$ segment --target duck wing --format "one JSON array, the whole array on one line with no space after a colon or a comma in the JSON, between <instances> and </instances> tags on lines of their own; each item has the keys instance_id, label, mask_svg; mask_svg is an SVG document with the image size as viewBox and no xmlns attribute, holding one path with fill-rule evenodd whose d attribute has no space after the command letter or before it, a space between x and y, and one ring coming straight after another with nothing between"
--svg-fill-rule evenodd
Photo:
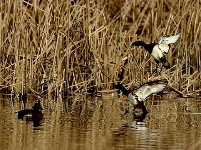
<instances>
[{"instance_id":1,"label":"duck wing","mask_svg":"<svg viewBox=\"0 0 201 150\"><path fill-rule=\"evenodd\" d=\"M162 44L164 42L167 44L172 44L176 42L179 38L181 35L181 33L178 34L173 36L162 36L159 41L159 44Z\"/></svg>"},{"instance_id":2,"label":"duck wing","mask_svg":"<svg viewBox=\"0 0 201 150\"><path fill-rule=\"evenodd\" d=\"M152 94L157 93L162 91L166 88L168 81L165 79L161 80L159 80L148 82L144 84L137 89L136 90L134 93L136 95L137 95L139 101L145 101L147 97L151 95Z\"/></svg>"}]
</instances>

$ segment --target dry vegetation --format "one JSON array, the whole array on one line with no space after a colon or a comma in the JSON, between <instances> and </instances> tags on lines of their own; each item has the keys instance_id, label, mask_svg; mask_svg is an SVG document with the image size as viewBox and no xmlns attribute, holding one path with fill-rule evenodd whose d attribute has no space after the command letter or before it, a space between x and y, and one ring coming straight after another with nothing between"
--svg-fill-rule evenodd
<instances>
[{"instance_id":1,"label":"dry vegetation","mask_svg":"<svg viewBox=\"0 0 201 150\"><path fill-rule=\"evenodd\" d=\"M201 78L200 66L201 54L200 49L201 29L200 31L201 19L201 5L199 0L181 0L177 1L169 0L149 0L145 1L139 0L116 0L112 1L96 0L49 0L1 0L0 5L0 60L1 64L0 71L0 88L2 93L22 94L27 91L37 93L41 95L49 95L57 93L82 92L86 91L92 87L97 90L108 89L111 87L112 83L120 80L127 84L138 85L147 81L159 78L165 78L169 80L169 85L179 90L184 93L193 91L198 92L200 88L200 76ZM181 32L182 36L178 42L171 46L171 50L167 57L172 67L168 70L164 70L160 75L151 75L155 65L150 58L148 53L140 48L131 49L130 44L136 40L143 40L148 43L153 42L157 42L162 35L170 35L179 33Z\"/></svg>"}]
</instances>

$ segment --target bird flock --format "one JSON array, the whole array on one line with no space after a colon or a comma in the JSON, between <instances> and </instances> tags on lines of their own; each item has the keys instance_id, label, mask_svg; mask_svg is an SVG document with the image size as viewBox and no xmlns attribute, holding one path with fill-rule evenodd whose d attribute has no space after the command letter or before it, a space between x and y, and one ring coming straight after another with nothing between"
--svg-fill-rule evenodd
<instances>
[{"instance_id":1,"label":"bird flock","mask_svg":"<svg viewBox=\"0 0 201 150\"><path fill-rule=\"evenodd\" d=\"M115 88L121 91L125 95L126 95L131 104L135 107L134 108L133 110L125 111L136 114L135 113L141 110L143 114L147 114L148 112L144 104L144 103L150 95L155 94L161 92L167 87L168 83L169 82L165 79L162 79L158 80L147 82L140 86L134 90L127 90L121 83L115 84ZM179 34L171 36L162 36L159 41L158 43L154 43L146 44L145 42L141 41L136 41L131 44L131 47L134 48L140 46L142 46L154 59L156 63L156 69L152 72L155 73L160 73L162 70L162 68L170 69L170 65L168 61L165 56L169 51L170 49L170 44L174 43L178 40L181 35L180 32ZM31 120L33 121L34 126L39 126L43 118L43 114L42 111L43 109L40 103L40 99L35 104L32 109L26 109L18 111L18 119L22 119ZM162 66L158 72L158 69L160 64L162 64ZM26 116L30 116L29 118Z\"/></svg>"},{"instance_id":2,"label":"bird flock","mask_svg":"<svg viewBox=\"0 0 201 150\"><path fill-rule=\"evenodd\" d=\"M155 94L161 92L167 87L168 83L169 82L165 79L159 79L161 80L150 81L152 82L147 82L140 86L136 89L132 91L128 90L120 83L116 84L115 87L117 89L121 91L123 93L122 94L126 95L131 104L135 107L133 108L135 109L131 110L125 112L135 113L140 111L141 109L143 114L149 113L148 112L144 104L144 102L150 95ZM165 55L168 54L168 53L170 49L170 44L177 42L181 35L180 33L172 36L162 36L159 41L158 43L153 43L147 44L143 41L136 41L131 44L131 47L134 48L140 46L141 46L152 56L156 63L156 68L153 72L154 74L159 73L161 72L163 68L168 69L170 68L170 65ZM159 71L158 71L160 63L162 65Z\"/></svg>"}]
</instances>

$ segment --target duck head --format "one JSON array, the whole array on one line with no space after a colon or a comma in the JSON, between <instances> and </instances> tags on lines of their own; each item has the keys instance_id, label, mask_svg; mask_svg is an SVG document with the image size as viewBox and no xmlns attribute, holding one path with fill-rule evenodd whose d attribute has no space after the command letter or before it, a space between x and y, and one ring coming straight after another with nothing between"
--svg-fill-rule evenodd
<instances>
[{"instance_id":1,"label":"duck head","mask_svg":"<svg viewBox=\"0 0 201 150\"><path fill-rule=\"evenodd\" d=\"M119 83L114 86L116 89L123 91L121 92L126 95L127 97L130 92L130 91L127 90L122 84Z\"/></svg>"},{"instance_id":2,"label":"duck head","mask_svg":"<svg viewBox=\"0 0 201 150\"><path fill-rule=\"evenodd\" d=\"M122 84L118 83L119 84L114 85L115 88L120 90L125 88L124 87Z\"/></svg>"},{"instance_id":3,"label":"duck head","mask_svg":"<svg viewBox=\"0 0 201 150\"><path fill-rule=\"evenodd\" d=\"M38 101L38 102L34 104L33 109L35 111L42 111L43 109L43 108L40 103L40 101Z\"/></svg>"},{"instance_id":4,"label":"duck head","mask_svg":"<svg viewBox=\"0 0 201 150\"><path fill-rule=\"evenodd\" d=\"M136 41L132 43L131 46L131 47L138 46L145 46L147 44L145 42L141 41Z\"/></svg>"}]
</instances>

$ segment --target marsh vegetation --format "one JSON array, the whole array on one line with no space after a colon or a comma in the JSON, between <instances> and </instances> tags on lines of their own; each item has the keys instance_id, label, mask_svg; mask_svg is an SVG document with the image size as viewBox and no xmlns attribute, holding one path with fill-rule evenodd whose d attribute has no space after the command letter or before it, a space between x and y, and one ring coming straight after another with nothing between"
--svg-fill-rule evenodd
<instances>
[{"instance_id":1,"label":"marsh vegetation","mask_svg":"<svg viewBox=\"0 0 201 150\"><path fill-rule=\"evenodd\" d=\"M200 68L201 53L200 48L201 30L200 1L196 0L188 1L178 0L180 1L151 0L144 1L138 0L128 1L120 0L108 1L100 0L96 1L84 0L71 0L66 1L58 0L51 1L41 0L24 0L19 1L9 0L8 1L2 0L0 3L0 59L1 64L0 71L0 85L1 93L13 94L18 95L27 93L32 93L44 96L46 95L50 96L55 93L65 95L72 92L81 92L106 89L110 89L113 82L120 81L131 86L135 86L153 79L165 78L169 81L169 85L183 93L195 92L199 92L201 83L200 80L201 75ZM142 40L148 43L153 42L158 42L159 38L164 35L171 35L181 33L182 35L179 41L172 46L167 58L171 66L170 70L163 70L161 74L157 75L152 75L155 65L147 52L139 48L131 49L130 45L133 41Z\"/></svg>"}]
</instances>

